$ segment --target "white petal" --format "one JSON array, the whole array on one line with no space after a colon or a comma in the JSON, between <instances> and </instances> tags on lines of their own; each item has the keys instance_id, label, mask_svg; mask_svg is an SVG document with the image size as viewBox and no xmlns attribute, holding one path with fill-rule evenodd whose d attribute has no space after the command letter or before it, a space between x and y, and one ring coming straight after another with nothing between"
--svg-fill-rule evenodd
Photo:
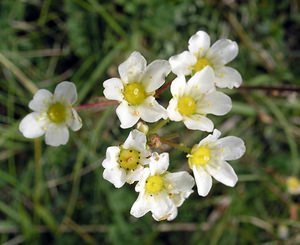
<instances>
[{"instance_id":1,"label":"white petal","mask_svg":"<svg viewBox=\"0 0 300 245\"><path fill-rule=\"evenodd\" d=\"M173 199L172 202L169 203L171 204L169 209L164 216L162 216L162 212L159 216L155 213L152 214L152 217L157 221L163 221L167 220L170 221L176 218L177 214L178 214L178 210L176 206L173 202Z\"/></svg>"},{"instance_id":2,"label":"white petal","mask_svg":"<svg viewBox=\"0 0 300 245\"><path fill-rule=\"evenodd\" d=\"M180 97L184 94L186 86L186 80L184 76L178 76L176 79L175 78L171 84L170 90L172 95L174 96L172 97Z\"/></svg>"},{"instance_id":3,"label":"white petal","mask_svg":"<svg viewBox=\"0 0 300 245\"><path fill-rule=\"evenodd\" d=\"M126 182L130 184L134 183L135 181L139 181L143 176L143 172L144 168L140 165L135 169L127 172L126 178Z\"/></svg>"},{"instance_id":4,"label":"white petal","mask_svg":"<svg viewBox=\"0 0 300 245\"><path fill-rule=\"evenodd\" d=\"M237 55L238 53L238 47L237 43L228 39L221 39L214 43L207 53L207 58L211 60L213 60L214 63L219 64L226 64L233 60Z\"/></svg>"},{"instance_id":5,"label":"white petal","mask_svg":"<svg viewBox=\"0 0 300 245\"><path fill-rule=\"evenodd\" d=\"M77 99L77 93L75 84L71 82L66 81L59 83L56 87L54 93L54 97L56 101L59 101L64 103L68 105L71 105L75 103Z\"/></svg>"},{"instance_id":6,"label":"white petal","mask_svg":"<svg viewBox=\"0 0 300 245\"><path fill-rule=\"evenodd\" d=\"M150 159L150 161L149 166L151 175L160 175L164 173L165 173L168 168L169 164L169 154L165 152L161 154L153 153Z\"/></svg>"},{"instance_id":7,"label":"white petal","mask_svg":"<svg viewBox=\"0 0 300 245\"><path fill-rule=\"evenodd\" d=\"M102 166L105 168L113 168L119 166L118 161L119 154L120 152L120 148L116 146L110 146L112 147L108 147L106 151L106 157L104 161L102 162Z\"/></svg>"},{"instance_id":8,"label":"white petal","mask_svg":"<svg viewBox=\"0 0 300 245\"><path fill-rule=\"evenodd\" d=\"M220 137L221 133L218 129L214 129L212 136L213 134L213 136L216 140Z\"/></svg>"},{"instance_id":9,"label":"white petal","mask_svg":"<svg viewBox=\"0 0 300 245\"><path fill-rule=\"evenodd\" d=\"M45 140L46 144L53 146L65 145L68 141L69 137L69 132L67 127L63 125L49 124L45 135Z\"/></svg>"},{"instance_id":10,"label":"white petal","mask_svg":"<svg viewBox=\"0 0 300 245\"><path fill-rule=\"evenodd\" d=\"M215 73L216 77L215 78L216 87L217 86L221 88L228 88L232 89L234 87L238 88L241 84L242 82L242 78L239 72L233 68L224 66L226 67L221 67L221 68L216 70Z\"/></svg>"},{"instance_id":11,"label":"white petal","mask_svg":"<svg viewBox=\"0 0 300 245\"><path fill-rule=\"evenodd\" d=\"M206 93L214 89L215 88L214 81L214 73L213 69L209 66L207 66L201 70L191 77L187 83L188 88L188 92L193 94L198 93Z\"/></svg>"},{"instance_id":12,"label":"white petal","mask_svg":"<svg viewBox=\"0 0 300 245\"><path fill-rule=\"evenodd\" d=\"M147 165L149 164L148 157L151 156L151 151L149 147L148 146L145 148L147 149L142 152L140 152L140 158L139 163L143 165Z\"/></svg>"},{"instance_id":13,"label":"white petal","mask_svg":"<svg viewBox=\"0 0 300 245\"><path fill-rule=\"evenodd\" d=\"M139 113L141 118L146 122L148 122L152 123L157 121L161 119L161 118L165 119L167 118L167 114L166 109L159 104L155 99L153 96L149 96L143 103L143 104L138 107L137 109Z\"/></svg>"},{"instance_id":14,"label":"white petal","mask_svg":"<svg viewBox=\"0 0 300 245\"><path fill-rule=\"evenodd\" d=\"M142 74L144 71L146 67L146 63L147 63L145 59L140 53L135 51L130 55L126 61L119 65L118 70L122 81L126 83L130 82L128 81L135 82L139 82Z\"/></svg>"},{"instance_id":15,"label":"white petal","mask_svg":"<svg viewBox=\"0 0 300 245\"><path fill-rule=\"evenodd\" d=\"M187 128L191 129L192 130L198 130L210 132L213 130L214 126L213 122L211 120L204 116L200 115L193 115L192 117L188 118L184 118L184 121L183 121Z\"/></svg>"},{"instance_id":16,"label":"white petal","mask_svg":"<svg viewBox=\"0 0 300 245\"><path fill-rule=\"evenodd\" d=\"M148 212L150 211L150 203L148 199L141 193L140 193L137 199L134 203L130 211L130 214L137 218L139 218L143 216Z\"/></svg>"},{"instance_id":17,"label":"white petal","mask_svg":"<svg viewBox=\"0 0 300 245\"><path fill-rule=\"evenodd\" d=\"M207 196L212 186L212 179L210 175L201 167L199 167L193 166L193 172L197 187L198 194L201 196Z\"/></svg>"},{"instance_id":18,"label":"white petal","mask_svg":"<svg viewBox=\"0 0 300 245\"><path fill-rule=\"evenodd\" d=\"M29 108L37 112L44 112L48 110L48 108L52 101L52 97L53 97L52 93L47 90L43 89L39 89L35 94L33 98L29 103Z\"/></svg>"},{"instance_id":19,"label":"white petal","mask_svg":"<svg viewBox=\"0 0 300 245\"><path fill-rule=\"evenodd\" d=\"M121 169L116 167L117 168L106 168L103 173L103 178L110 182L117 188L118 188L122 187L125 183L126 174L125 170Z\"/></svg>"},{"instance_id":20,"label":"white petal","mask_svg":"<svg viewBox=\"0 0 300 245\"><path fill-rule=\"evenodd\" d=\"M141 177L138 183L136 184L135 189L136 192L144 192L145 190L145 185L146 181L150 174L150 169L147 167L143 169L143 173L142 171Z\"/></svg>"},{"instance_id":21,"label":"white petal","mask_svg":"<svg viewBox=\"0 0 300 245\"><path fill-rule=\"evenodd\" d=\"M157 60L152 62L152 63L148 65L143 76L141 80L145 87L146 92L150 93L156 90L162 86L164 84L166 76L170 73L171 69L169 62L164 60Z\"/></svg>"},{"instance_id":22,"label":"white petal","mask_svg":"<svg viewBox=\"0 0 300 245\"><path fill-rule=\"evenodd\" d=\"M70 128L74 131L78 131L82 126L82 121L78 114L76 110L72 108L70 111L70 115L68 119L67 118L67 123Z\"/></svg>"},{"instance_id":23,"label":"white petal","mask_svg":"<svg viewBox=\"0 0 300 245\"><path fill-rule=\"evenodd\" d=\"M212 143L216 142L219 137L220 137L221 133L219 130L215 129L214 128L213 134L210 134L206 137L200 141L198 145L200 146L201 145Z\"/></svg>"},{"instance_id":24,"label":"white petal","mask_svg":"<svg viewBox=\"0 0 300 245\"><path fill-rule=\"evenodd\" d=\"M43 129L43 125L41 120L38 119L42 116L39 113L33 112L24 117L20 123L19 127L19 131L22 133L24 137L29 138L36 138L42 136L45 132Z\"/></svg>"},{"instance_id":25,"label":"white petal","mask_svg":"<svg viewBox=\"0 0 300 245\"><path fill-rule=\"evenodd\" d=\"M171 192L172 193L176 193L183 192L184 199L185 198L186 198L193 192L192 189L195 183L194 179L188 172L184 171L180 171L180 172L173 173L169 173L164 176L164 178L166 185L167 190Z\"/></svg>"},{"instance_id":26,"label":"white petal","mask_svg":"<svg viewBox=\"0 0 300 245\"><path fill-rule=\"evenodd\" d=\"M218 140L217 142L221 148L222 156L224 160L235 160L239 158L244 154L246 149L243 140L237 137L232 136L228 136Z\"/></svg>"},{"instance_id":27,"label":"white petal","mask_svg":"<svg viewBox=\"0 0 300 245\"><path fill-rule=\"evenodd\" d=\"M116 112L116 113L121 123L120 127L124 129L125 128L129 128L136 124L140 117L140 116L137 110L133 107L129 106L126 102L123 102L117 107Z\"/></svg>"},{"instance_id":28,"label":"white petal","mask_svg":"<svg viewBox=\"0 0 300 245\"><path fill-rule=\"evenodd\" d=\"M169 119L173 121L180 121L184 118L182 116L178 111L177 107L178 103L178 100L174 98L172 99L171 99L167 108L167 111Z\"/></svg>"},{"instance_id":29,"label":"white petal","mask_svg":"<svg viewBox=\"0 0 300 245\"><path fill-rule=\"evenodd\" d=\"M151 205L151 210L153 218L158 221L167 219L174 211L174 204L168 196L167 193L166 193L163 192L153 196L154 197L150 199Z\"/></svg>"},{"instance_id":30,"label":"white petal","mask_svg":"<svg viewBox=\"0 0 300 245\"><path fill-rule=\"evenodd\" d=\"M172 72L178 76L183 75L189 75L192 73L192 69L193 65L197 62L197 58L191 53L187 51L185 51L177 55L170 57L169 62L170 63Z\"/></svg>"},{"instance_id":31,"label":"white petal","mask_svg":"<svg viewBox=\"0 0 300 245\"><path fill-rule=\"evenodd\" d=\"M219 163L219 166L215 167L209 166L208 164L207 169L212 176L217 180L225 185L232 187L235 186L236 182L237 182L238 178L233 169L226 161Z\"/></svg>"},{"instance_id":32,"label":"white petal","mask_svg":"<svg viewBox=\"0 0 300 245\"><path fill-rule=\"evenodd\" d=\"M173 192L171 196L170 194L170 197L172 201L176 207L180 207L182 205L186 198L187 197L192 193L193 193L193 190L190 190L190 192L184 192L186 193L179 192L178 194L176 193L174 194Z\"/></svg>"},{"instance_id":33,"label":"white petal","mask_svg":"<svg viewBox=\"0 0 300 245\"><path fill-rule=\"evenodd\" d=\"M116 161L112 161L106 158L102 161L102 166L106 169L111 169L116 167L117 165L118 167L118 163Z\"/></svg>"},{"instance_id":34,"label":"white petal","mask_svg":"<svg viewBox=\"0 0 300 245\"><path fill-rule=\"evenodd\" d=\"M174 205L172 209L171 209L167 218L168 221L172 221L173 220L177 217L178 211L177 207Z\"/></svg>"},{"instance_id":35,"label":"white petal","mask_svg":"<svg viewBox=\"0 0 300 245\"><path fill-rule=\"evenodd\" d=\"M140 131L136 129L132 130L123 145L124 148L126 149L130 149L132 148L140 152L144 152L146 149L146 144L147 142L146 135Z\"/></svg>"},{"instance_id":36,"label":"white petal","mask_svg":"<svg viewBox=\"0 0 300 245\"><path fill-rule=\"evenodd\" d=\"M231 98L222 92L215 91L205 95L204 97L197 106L197 112L205 114L224 115L230 111L232 107L232 105Z\"/></svg>"},{"instance_id":37,"label":"white petal","mask_svg":"<svg viewBox=\"0 0 300 245\"><path fill-rule=\"evenodd\" d=\"M116 78L112 78L107 80L103 83L104 88L103 93L106 98L110 100L115 100L122 101L123 99L123 95L122 91L124 87L122 82L120 79Z\"/></svg>"},{"instance_id":38,"label":"white petal","mask_svg":"<svg viewBox=\"0 0 300 245\"><path fill-rule=\"evenodd\" d=\"M206 32L202 31L198 31L197 33L192 36L189 40L189 44L188 47L189 51L193 53L195 56L199 57L203 57L210 46L210 38L208 34Z\"/></svg>"}]
</instances>

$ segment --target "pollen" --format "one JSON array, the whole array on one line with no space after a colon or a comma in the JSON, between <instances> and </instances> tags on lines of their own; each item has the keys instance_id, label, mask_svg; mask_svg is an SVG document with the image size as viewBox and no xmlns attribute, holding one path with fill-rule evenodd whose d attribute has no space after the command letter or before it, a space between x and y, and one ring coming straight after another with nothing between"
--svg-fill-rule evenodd
<instances>
[{"instance_id":1,"label":"pollen","mask_svg":"<svg viewBox=\"0 0 300 245\"><path fill-rule=\"evenodd\" d=\"M127 170L132 170L136 168L138 166L139 162L140 154L138 151L131 149L122 149L120 152L118 160L120 167Z\"/></svg>"},{"instance_id":2,"label":"pollen","mask_svg":"<svg viewBox=\"0 0 300 245\"><path fill-rule=\"evenodd\" d=\"M188 156L188 160L190 168L194 167L192 166L195 165L200 166L204 166L208 163L211 158L211 151L208 146L200 146L196 145L192 148L190 156L189 154Z\"/></svg>"},{"instance_id":3,"label":"pollen","mask_svg":"<svg viewBox=\"0 0 300 245\"><path fill-rule=\"evenodd\" d=\"M147 95L142 84L137 82L133 82L135 83L130 83L126 85L125 86L123 93L124 96L127 102L131 105L138 105L142 103L145 99L147 96Z\"/></svg>"},{"instance_id":4,"label":"pollen","mask_svg":"<svg viewBox=\"0 0 300 245\"><path fill-rule=\"evenodd\" d=\"M66 107L62 104L57 102L57 103L52 104L49 108L47 112L48 117L50 120L51 121L55 123L61 123L65 121L66 119Z\"/></svg>"},{"instance_id":5,"label":"pollen","mask_svg":"<svg viewBox=\"0 0 300 245\"><path fill-rule=\"evenodd\" d=\"M164 186L164 182L162 176L158 175L154 175L147 178L145 188L146 192L148 192L150 194L156 194L160 192L163 188Z\"/></svg>"},{"instance_id":6,"label":"pollen","mask_svg":"<svg viewBox=\"0 0 300 245\"><path fill-rule=\"evenodd\" d=\"M207 66L211 66L210 60L209 62L207 59L203 58L198 58L197 62L196 63L193 68L193 74L194 74L199 71L200 71Z\"/></svg>"},{"instance_id":7,"label":"pollen","mask_svg":"<svg viewBox=\"0 0 300 245\"><path fill-rule=\"evenodd\" d=\"M178 107L178 111L183 115L188 116L192 115L196 112L197 106L196 107L196 102L192 97L188 96L181 96L183 97L179 98L177 106Z\"/></svg>"}]
</instances>

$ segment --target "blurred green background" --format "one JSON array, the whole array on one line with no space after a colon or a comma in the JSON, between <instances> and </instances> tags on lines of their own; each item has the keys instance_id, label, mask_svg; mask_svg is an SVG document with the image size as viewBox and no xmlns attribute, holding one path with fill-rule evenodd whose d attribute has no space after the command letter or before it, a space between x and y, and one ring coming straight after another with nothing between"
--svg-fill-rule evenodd
<instances>
[{"instance_id":1,"label":"blurred green background","mask_svg":"<svg viewBox=\"0 0 300 245\"><path fill-rule=\"evenodd\" d=\"M25 139L18 131L19 121L31 110L27 107L35 88L45 88L53 91L58 82L68 79L76 84L79 96L78 104L97 102L102 93L102 81L117 75L117 67L134 50L140 51L149 62L155 59L165 59L186 49L189 37L201 29L209 33L213 42L222 37L227 37L238 42L240 50L238 57L230 64L241 72L244 86L299 86L300 28L299 0L286 1L186 0L115 0L111 1L81 0L0 0L0 243L8 245L21 244L182 244L300 244L299 197L290 195L286 187L286 178L293 175L299 177L300 109L299 92L280 90L237 89L224 91L233 98L233 110L224 117L213 117L216 127L226 135L233 135L243 138L248 150L241 160L230 162L240 178L236 188L230 188L216 182L207 198L201 198L195 193L180 207L178 217L172 222L155 222L149 214L137 220L128 213L137 195L131 185L118 190L102 178L101 162L108 146L120 144L127 136L130 130L121 130L113 107L95 110L79 111L85 125L78 133L72 133L68 144L57 148L46 146L43 139L33 140ZM178 140L191 146L208 134L183 130L182 124L176 123L166 127L167 132L181 132ZM185 154L171 149L171 170L186 168ZM166 105L171 93L165 91L162 102Z\"/></svg>"}]
</instances>

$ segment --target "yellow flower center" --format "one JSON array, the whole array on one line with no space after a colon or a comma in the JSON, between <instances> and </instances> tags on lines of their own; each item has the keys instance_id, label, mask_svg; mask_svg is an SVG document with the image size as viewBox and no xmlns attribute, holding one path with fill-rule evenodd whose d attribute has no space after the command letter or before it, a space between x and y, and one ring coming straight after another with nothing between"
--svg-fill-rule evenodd
<instances>
[{"instance_id":1,"label":"yellow flower center","mask_svg":"<svg viewBox=\"0 0 300 245\"><path fill-rule=\"evenodd\" d=\"M179 98L177 106L178 108L178 110L182 115L189 116L195 113L197 108L196 103L196 102L192 97L188 96L183 96Z\"/></svg>"},{"instance_id":2,"label":"yellow flower center","mask_svg":"<svg viewBox=\"0 0 300 245\"><path fill-rule=\"evenodd\" d=\"M142 103L145 99L147 96L147 95L142 84L137 82L133 82L135 83L130 83L126 85L125 86L123 93L124 96L127 102L132 105L138 105Z\"/></svg>"},{"instance_id":3,"label":"yellow flower center","mask_svg":"<svg viewBox=\"0 0 300 245\"><path fill-rule=\"evenodd\" d=\"M163 178L159 175L155 175L147 178L145 187L146 191L150 194L156 194L160 192L163 188L164 187L164 183Z\"/></svg>"},{"instance_id":4,"label":"yellow flower center","mask_svg":"<svg viewBox=\"0 0 300 245\"><path fill-rule=\"evenodd\" d=\"M300 186L300 181L295 177L289 177L287 180L287 184L288 188L293 189L299 188Z\"/></svg>"},{"instance_id":5,"label":"yellow flower center","mask_svg":"<svg viewBox=\"0 0 300 245\"><path fill-rule=\"evenodd\" d=\"M65 121L66 119L66 110L65 106L58 102L53 104L48 108L47 114L50 121L51 121L55 123L60 123Z\"/></svg>"},{"instance_id":6,"label":"yellow flower center","mask_svg":"<svg viewBox=\"0 0 300 245\"><path fill-rule=\"evenodd\" d=\"M193 74L194 74L199 71L206 67L207 66L212 66L210 62L210 61L207 60L207 59L199 57L197 61L193 68Z\"/></svg>"},{"instance_id":7,"label":"yellow flower center","mask_svg":"<svg viewBox=\"0 0 300 245\"><path fill-rule=\"evenodd\" d=\"M141 154L137 151L132 149L122 149L120 152L118 160L120 166L124 169L128 170L132 170L136 168L139 163L140 155Z\"/></svg>"},{"instance_id":8,"label":"yellow flower center","mask_svg":"<svg viewBox=\"0 0 300 245\"><path fill-rule=\"evenodd\" d=\"M211 158L211 150L206 146L200 146L196 145L192 148L191 153L188 157L189 158L188 160L190 168L194 167L192 166L194 165L203 166L207 164Z\"/></svg>"}]
</instances>

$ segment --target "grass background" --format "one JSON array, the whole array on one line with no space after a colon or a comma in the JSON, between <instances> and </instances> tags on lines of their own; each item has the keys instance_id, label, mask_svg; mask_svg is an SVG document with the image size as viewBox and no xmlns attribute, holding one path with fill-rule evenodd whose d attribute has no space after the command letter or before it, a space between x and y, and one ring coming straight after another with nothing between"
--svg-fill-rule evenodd
<instances>
[{"instance_id":1,"label":"grass background","mask_svg":"<svg viewBox=\"0 0 300 245\"><path fill-rule=\"evenodd\" d=\"M148 61L165 59L186 49L188 38L200 29L207 31L214 42L221 37L228 37L238 42L240 50L239 55L231 65L239 70L244 80L243 86L285 86L300 85L299 76L300 51L299 47L300 19L298 1L245 1L225 0L221 1L179 0L116 0L112 1L80 0L55 1L51 0L0 0L0 243L8 245L19 244L187 244L300 244L299 197L288 195L285 185L286 176L294 175L299 177L300 108L299 93L281 90L268 91L238 89L225 91L233 98L233 110L224 117L213 117L216 127L226 135L236 135L246 141L247 151L243 158L238 161L231 162L239 177L238 185L232 189L216 183L207 198L201 198L194 193L181 207L177 218L171 222L155 222L149 214L139 219L130 216L129 210L137 195L131 187L116 189L102 178L101 162L108 146L119 144L127 137L129 130L121 130L113 107L100 110L80 111L85 126L77 133L72 133L68 144L57 148L46 146L42 139L32 140L25 139L18 131L19 122L29 111L28 104L36 88L45 88L53 91L57 83L64 80L74 81L78 89L79 104L96 102L102 94L102 81L117 75L117 66L134 50L141 51ZM191 146L205 136L205 133L193 132L186 133L180 123L167 125L166 132L179 132L179 140ZM171 149L171 170L186 168L186 161L182 153ZM166 104L170 96L169 92L164 92L162 101Z\"/></svg>"}]
</instances>

